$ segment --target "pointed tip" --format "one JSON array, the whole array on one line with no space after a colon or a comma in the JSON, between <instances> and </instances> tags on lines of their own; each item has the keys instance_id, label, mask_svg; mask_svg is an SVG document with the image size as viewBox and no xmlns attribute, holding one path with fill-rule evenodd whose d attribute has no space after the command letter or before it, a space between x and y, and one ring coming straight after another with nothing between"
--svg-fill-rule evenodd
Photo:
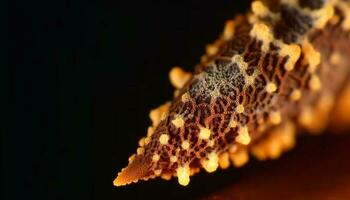
<instances>
[{"instance_id":1,"label":"pointed tip","mask_svg":"<svg viewBox=\"0 0 350 200\"><path fill-rule=\"evenodd\" d=\"M130 179L130 175L128 175L128 173L124 170L128 168L127 167L123 169L122 168L121 173L120 171L115 179L114 178L113 185L117 187L122 186L124 186L133 182L134 181L138 181L136 180Z\"/></svg>"},{"instance_id":2,"label":"pointed tip","mask_svg":"<svg viewBox=\"0 0 350 200\"><path fill-rule=\"evenodd\" d=\"M142 179L146 179L152 176L152 174L150 170L149 169L148 165L142 158L138 157L133 161L126 167L121 170L113 182L113 185L118 186L116 187L122 186L129 185L127 184L135 183L139 180Z\"/></svg>"},{"instance_id":3,"label":"pointed tip","mask_svg":"<svg viewBox=\"0 0 350 200\"><path fill-rule=\"evenodd\" d=\"M113 185L117 187L126 185L127 183L121 178L119 177L121 177L119 173L118 176L114 179L113 184Z\"/></svg>"}]
</instances>

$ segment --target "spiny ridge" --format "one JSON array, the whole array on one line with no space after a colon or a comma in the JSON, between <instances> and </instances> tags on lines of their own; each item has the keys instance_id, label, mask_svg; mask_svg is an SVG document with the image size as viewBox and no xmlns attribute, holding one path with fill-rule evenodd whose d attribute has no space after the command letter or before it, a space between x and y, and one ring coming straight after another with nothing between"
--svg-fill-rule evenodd
<instances>
[{"instance_id":1,"label":"spiny ridge","mask_svg":"<svg viewBox=\"0 0 350 200\"><path fill-rule=\"evenodd\" d=\"M331 50L346 51L350 42L347 21L350 17L345 11L349 11L349 2L333 0L332 1L282 0L273 8L268 1L256 1L252 3L252 12L229 21L219 39L207 47L207 53L203 56L194 74L184 71L178 67L174 68L169 75L172 83L176 89L173 100L151 111L152 126L148 128L147 136L141 139L136 154L130 157L128 166L120 172L113 183L118 186L159 176L167 180L174 176L178 178L179 185L189 185L191 176L203 169L210 173L220 168L225 169L231 164L239 168L249 161L249 153L261 160L278 158L282 152L294 147L296 130L304 128L318 133L323 127L317 126L317 121L327 122L327 118L334 104L334 98L348 78L350 69L343 60L348 59L339 53L332 56L328 55ZM326 79L337 77L337 81L325 84ZM327 57L332 57L330 64ZM333 44L326 40L334 40Z\"/></svg>"}]
</instances>

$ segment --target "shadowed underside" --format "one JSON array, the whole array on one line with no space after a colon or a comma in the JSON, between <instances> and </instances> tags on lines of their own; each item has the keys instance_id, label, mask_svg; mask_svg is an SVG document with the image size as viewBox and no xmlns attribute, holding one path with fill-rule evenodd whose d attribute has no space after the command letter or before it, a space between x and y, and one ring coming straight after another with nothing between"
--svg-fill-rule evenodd
<instances>
[{"instance_id":1,"label":"shadowed underside","mask_svg":"<svg viewBox=\"0 0 350 200\"><path fill-rule=\"evenodd\" d=\"M278 158L281 153L293 147L296 132L301 129L305 129L311 133L319 133L326 127L330 113L336 115L343 124L349 124L349 114L342 109L350 109L350 84L349 77L350 65L347 55L350 48L350 2L335 0L330 1L292 0L282 0L280 1L256 1L252 3L251 12L244 16L239 16L228 22L220 38L212 44L207 46L207 53L201 59L193 74L183 71L177 67L170 72L170 80L176 89L173 100L150 112L150 117L153 123L148 129L147 136L141 139L136 153L129 158L129 165L120 172L113 185L119 186L160 176L166 180L177 175L180 185L188 185L191 176L203 168L208 172L214 172L219 166L224 169L230 166L230 160L236 168L244 165L249 159L249 153L261 160Z\"/></svg>"}]
</instances>

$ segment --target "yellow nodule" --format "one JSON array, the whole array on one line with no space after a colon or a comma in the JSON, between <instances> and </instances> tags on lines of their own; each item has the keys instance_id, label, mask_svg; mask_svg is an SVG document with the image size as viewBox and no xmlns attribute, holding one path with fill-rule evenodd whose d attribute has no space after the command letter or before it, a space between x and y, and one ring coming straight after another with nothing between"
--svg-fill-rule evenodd
<instances>
[{"instance_id":1,"label":"yellow nodule","mask_svg":"<svg viewBox=\"0 0 350 200\"><path fill-rule=\"evenodd\" d=\"M184 103L189 101L191 97L190 96L187 92L185 93L181 96L182 103L183 101Z\"/></svg>"},{"instance_id":2,"label":"yellow nodule","mask_svg":"<svg viewBox=\"0 0 350 200\"><path fill-rule=\"evenodd\" d=\"M172 120L172 124L174 124L176 128L180 128L183 127L184 123L184 121L182 117L180 116L176 116L175 119Z\"/></svg>"},{"instance_id":3,"label":"yellow nodule","mask_svg":"<svg viewBox=\"0 0 350 200\"><path fill-rule=\"evenodd\" d=\"M206 53L210 56L211 56L215 55L218 51L218 47L216 45L208 44L206 47Z\"/></svg>"},{"instance_id":4,"label":"yellow nodule","mask_svg":"<svg viewBox=\"0 0 350 200\"><path fill-rule=\"evenodd\" d=\"M247 163L249 159L249 156L247 150L243 149L244 150L240 150L237 152L230 154L230 158L235 167L240 167Z\"/></svg>"},{"instance_id":5,"label":"yellow nodule","mask_svg":"<svg viewBox=\"0 0 350 200\"><path fill-rule=\"evenodd\" d=\"M236 112L239 113L243 113L245 109L243 105L238 105L236 108Z\"/></svg>"},{"instance_id":6,"label":"yellow nodule","mask_svg":"<svg viewBox=\"0 0 350 200\"><path fill-rule=\"evenodd\" d=\"M206 171L210 173L216 171L217 167L218 169L219 163L217 162L219 162L217 154L214 152L213 152L209 154L208 159L209 160L204 160L201 162L203 167Z\"/></svg>"},{"instance_id":7,"label":"yellow nodule","mask_svg":"<svg viewBox=\"0 0 350 200\"><path fill-rule=\"evenodd\" d=\"M199 138L204 140L205 139L209 139L211 134L211 133L210 129L205 128L201 128L199 135Z\"/></svg>"},{"instance_id":8,"label":"yellow nodule","mask_svg":"<svg viewBox=\"0 0 350 200\"><path fill-rule=\"evenodd\" d=\"M301 54L301 49L299 45L292 44L290 45L282 45L282 47L280 51L280 55L283 57L289 56L288 60L285 65L285 69L288 71L289 71L293 70L295 65Z\"/></svg>"},{"instance_id":9,"label":"yellow nodule","mask_svg":"<svg viewBox=\"0 0 350 200\"><path fill-rule=\"evenodd\" d=\"M154 154L152 157L152 161L157 162L160 158L161 157L157 154Z\"/></svg>"},{"instance_id":10,"label":"yellow nodule","mask_svg":"<svg viewBox=\"0 0 350 200\"><path fill-rule=\"evenodd\" d=\"M164 145L168 144L169 136L166 134L162 134L159 138L159 140L160 144Z\"/></svg>"},{"instance_id":11,"label":"yellow nodule","mask_svg":"<svg viewBox=\"0 0 350 200\"><path fill-rule=\"evenodd\" d=\"M276 112L271 112L269 116L269 121L272 123L270 124L276 125L280 124L282 120L281 115L282 114L278 111L274 111Z\"/></svg>"},{"instance_id":12,"label":"yellow nodule","mask_svg":"<svg viewBox=\"0 0 350 200\"><path fill-rule=\"evenodd\" d=\"M230 166L229 155L227 152L224 153L219 156L219 164L220 168L225 169L226 169Z\"/></svg>"},{"instance_id":13,"label":"yellow nodule","mask_svg":"<svg viewBox=\"0 0 350 200\"><path fill-rule=\"evenodd\" d=\"M185 166L177 168L176 172L178 179L179 184L185 186L187 186L189 184L190 180L190 169L188 165L185 165Z\"/></svg>"},{"instance_id":14,"label":"yellow nodule","mask_svg":"<svg viewBox=\"0 0 350 200\"><path fill-rule=\"evenodd\" d=\"M239 144L240 143L244 145L248 145L250 143L251 139L249 135L248 129L245 125L244 127L241 127L238 132L238 137L237 135L236 140Z\"/></svg>"},{"instance_id":15,"label":"yellow nodule","mask_svg":"<svg viewBox=\"0 0 350 200\"><path fill-rule=\"evenodd\" d=\"M318 65L320 64L321 60L321 56L319 52L315 50L315 49L311 43L306 40L305 40L303 44L303 50L305 62L309 64L308 69L310 73L314 73L316 70Z\"/></svg>"},{"instance_id":16,"label":"yellow nodule","mask_svg":"<svg viewBox=\"0 0 350 200\"><path fill-rule=\"evenodd\" d=\"M191 73L185 71L179 67L173 67L169 73L169 75L170 81L175 88L178 89L182 88L191 77L192 76Z\"/></svg>"},{"instance_id":17,"label":"yellow nodule","mask_svg":"<svg viewBox=\"0 0 350 200\"><path fill-rule=\"evenodd\" d=\"M234 34L235 29L235 25L233 20L229 20L228 22L227 20L223 33L223 39L226 40L230 40Z\"/></svg>"},{"instance_id":18,"label":"yellow nodule","mask_svg":"<svg viewBox=\"0 0 350 200\"><path fill-rule=\"evenodd\" d=\"M174 163L175 162L178 160L176 156L171 156L170 158L170 162Z\"/></svg>"},{"instance_id":19,"label":"yellow nodule","mask_svg":"<svg viewBox=\"0 0 350 200\"><path fill-rule=\"evenodd\" d=\"M318 76L316 75L312 75L312 76L309 82L309 86L312 90L317 91L319 91L321 89L322 85L320 80Z\"/></svg>"},{"instance_id":20,"label":"yellow nodule","mask_svg":"<svg viewBox=\"0 0 350 200\"><path fill-rule=\"evenodd\" d=\"M262 23L258 23L254 24L252 29L250 33L251 37L256 38L261 41L262 41L262 47L261 47L263 52L266 52L269 48L271 42L273 41L274 37L272 33L270 28L266 25Z\"/></svg>"},{"instance_id":21,"label":"yellow nodule","mask_svg":"<svg viewBox=\"0 0 350 200\"><path fill-rule=\"evenodd\" d=\"M137 155L140 155L144 153L144 148L140 147L138 148L137 149Z\"/></svg>"},{"instance_id":22,"label":"yellow nodule","mask_svg":"<svg viewBox=\"0 0 350 200\"><path fill-rule=\"evenodd\" d=\"M252 1L251 7L254 14L260 17L266 17L269 13L270 12L268 8L260 1L254 1L253 3Z\"/></svg>"},{"instance_id":23,"label":"yellow nodule","mask_svg":"<svg viewBox=\"0 0 350 200\"><path fill-rule=\"evenodd\" d=\"M301 96L302 95L300 90L298 89L296 89L291 93L290 98L292 101L296 101L300 100Z\"/></svg>"},{"instance_id":24,"label":"yellow nodule","mask_svg":"<svg viewBox=\"0 0 350 200\"><path fill-rule=\"evenodd\" d=\"M268 93L272 93L276 91L277 89L277 87L275 83L270 82L270 84L269 82L266 86L266 90Z\"/></svg>"},{"instance_id":25,"label":"yellow nodule","mask_svg":"<svg viewBox=\"0 0 350 200\"><path fill-rule=\"evenodd\" d=\"M185 150L187 150L188 149L190 145L188 141L186 140L184 140L181 145L181 147Z\"/></svg>"}]
</instances>

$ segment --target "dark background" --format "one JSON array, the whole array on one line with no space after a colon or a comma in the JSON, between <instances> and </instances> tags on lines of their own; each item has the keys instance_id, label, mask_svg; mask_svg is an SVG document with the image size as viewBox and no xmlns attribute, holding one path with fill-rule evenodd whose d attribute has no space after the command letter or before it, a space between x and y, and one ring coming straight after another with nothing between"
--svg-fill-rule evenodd
<instances>
[{"instance_id":1,"label":"dark background","mask_svg":"<svg viewBox=\"0 0 350 200\"><path fill-rule=\"evenodd\" d=\"M97 2L61 0L40 2L34 1L9 1L9 19L10 103L8 119L11 121L3 126L9 129L2 139L3 162L2 167L3 199L103 199L196 198L212 191L229 181L228 176L235 178L234 172L210 174L202 174L192 179L190 187L179 187L175 179L169 182L156 179L151 182L141 182L131 186L116 188L111 184L118 171L127 164L127 159L136 149L138 139L146 134L146 129L150 122L148 118L149 110L172 98L173 89L168 80L168 71L176 64L190 71L204 52L205 45L215 40L222 30L226 20L248 9L249 1L222 0L208 1L199 0L183 1L166 1L162 0L132 1L103 0Z\"/></svg>"},{"instance_id":2,"label":"dark background","mask_svg":"<svg viewBox=\"0 0 350 200\"><path fill-rule=\"evenodd\" d=\"M149 110L172 98L173 89L168 80L168 72L176 64L190 71L204 52L205 45L215 40L221 32L227 19L231 19L235 14L245 12L249 6L249 1L227 0L207 0L167 1L163 0L131 1L103 0L97 2L60 0L43 2L29 1L9 1L9 74L3 82L9 81L10 103L4 106L4 110L9 112L0 130L9 134L2 134L2 199L80 199L84 200L91 199L105 200L114 199L196 199L206 197L210 199L292 199L350 199L350 162L347 155L350 150L350 135L325 135L316 137L308 136L298 140L297 148L275 161L258 162L252 159L243 169L219 170L213 174L201 173L192 178L189 186L184 187L179 186L176 179L165 181L158 179L117 188L111 184L121 168L126 167L128 157L135 152L139 138L145 135L147 127L150 123L148 116Z\"/></svg>"}]
</instances>

